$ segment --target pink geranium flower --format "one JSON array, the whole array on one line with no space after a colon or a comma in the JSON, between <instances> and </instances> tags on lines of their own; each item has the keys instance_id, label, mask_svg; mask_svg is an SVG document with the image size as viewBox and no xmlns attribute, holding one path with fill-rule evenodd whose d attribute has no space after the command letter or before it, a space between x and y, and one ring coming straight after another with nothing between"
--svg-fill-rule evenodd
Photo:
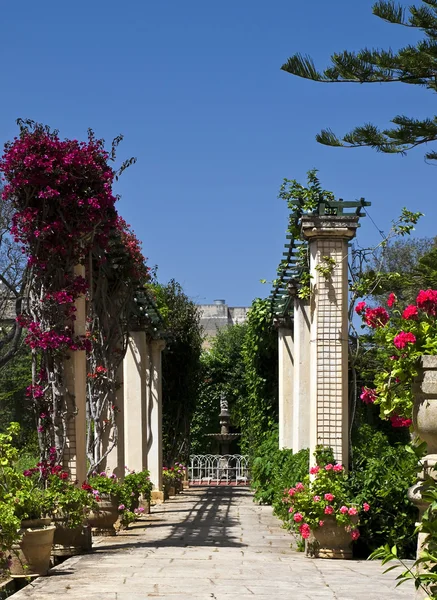
<instances>
[{"instance_id":1,"label":"pink geranium flower","mask_svg":"<svg viewBox=\"0 0 437 600\"><path fill-rule=\"evenodd\" d=\"M355 311L358 315L361 315L364 311L366 307L366 302L363 301L356 304Z\"/></svg>"},{"instance_id":2,"label":"pink geranium flower","mask_svg":"<svg viewBox=\"0 0 437 600\"><path fill-rule=\"evenodd\" d=\"M350 509L349 507L348 513L350 516L354 516L357 515L358 512L356 508L355 507L351 507Z\"/></svg>"},{"instance_id":3,"label":"pink geranium flower","mask_svg":"<svg viewBox=\"0 0 437 600\"><path fill-rule=\"evenodd\" d=\"M394 307L392 306L396 303L397 299L396 295L394 293L390 293L388 298L387 300L387 304L389 308Z\"/></svg>"},{"instance_id":4,"label":"pink geranium flower","mask_svg":"<svg viewBox=\"0 0 437 600\"><path fill-rule=\"evenodd\" d=\"M343 505L344 506L340 507L339 512L343 514L344 514L348 513L348 509L347 507Z\"/></svg>"},{"instance_id":5,"label":"pink geranium flower","mask_svg":"<svg viewBox=\"0 0 437 600\"><path fill-rule=\"evenodd\" d=\"M342 472L343 470L343 466L338 464L336 464L335 466L334 464L333 470L336 472Z\"/></svg>"},{"instance_id":6,"label":"pink geranium flower","mask_svg":"<svg viewBox=\"0 0 437 600\"><path fill-rule=\"evenodd\" d=\"M361 395L360 393L360 398L364 403L369 404L373 404L377 398L376 391L377 390L373 389L364 386L363 385Z\"/></svg>"},{"instance_id":7,"label":"pink geranium flower","mask_svg":"<svg viewBox=\"0 0 437 600\"><path fill-rule=\"evenodd\" d=\"M299 528L300 533L302 537L302 538L307 539L310 535L310 527L308 524L304 523Z\"/></svg>"},{"instance_id":8,"label":"pink geranium flower","mask_svg":"<svg viewBox=\"0 0 437 600\"><path fill-rule=\"evenodd\" d=\"M320 466L316 465L318 466L311 467L309 472L312 476L313 475L317 474L320 470Z\"/></svg>"},{"instance_id":9,"label":"pink geranium flower","mask_svg":"<svg viewBox=\"0 0 437 600\"><path fill-rule=\"evenodd\" d=\"M417 306L413 305L408 305L404 310L402 314L402 318L406 320L417 320L418 316L418 310Z\"/></svg>"},{"instance_id":10,"label":"pink geranium flower","mask_svg":"<svg viewBox=\"0 0 437 600\"><path fill-rule=\"evenodd\" d=\"M360 537L360 533L358 529L353 529L351 532L351 536L352 540L356 540Z\"/></svg>"},{"instance_id":11,"label":"pink geranium flower","mask_svg":"<svg viewBox=\"0 0 437 600\"><path fill-rule=\"evenodd\" d=\"M324 498L326 500L329 502L332 502L334 500L335 496L331 493L325 493Z\"/></svg>"},{"instance_id":12,"label":"pink geranium flower","mask_svg":"<svg viewBox=\"0 0 437 600\"><path fill-rule=\"evenodd\" d=\"M298 523L302 521L303 519L303 515L300 513L295 513L293 517L294 521Z\"/></svg>"},{"instance_id":13,"label":"pink geranium flower","mask_svg":"<svg viewBox=\"0 0 437 600\"><path fill-rule=\"evenodd\" d=\"M402 331L400 333L396 335L393 341L393 344L399 349L403 349L408 343L412 343L412 344L416 342L416 338L414 334L410 332L406 332Z\"/></svg>"},{"instance_id":14,"label":"pink geranium flower","mask_svg":"<svg viewBox=\"0 0 437 600\"><path fill-rule=\"evenodd\" d=\"M366 502L363 503L363 508L364 512L368 512L370 509L370 505Z\"/></svg>"},{"instance_id":15,"label":"pink geranium flower","mask_svg":"<svg viewBox=\"0 0 437 600\"><path fill-rule=\"evenodd\" d=\"M364 320L368 326L374 329L385 326L390 319L389 315L386 310L382 307L378 307L374 309L367 308L364 315Z\"/></svg>"},{"instance_id":16,"label":"pink geranium flower","mask_svg":"<svg viewBox=\"0 0 437 600\"><path fill-rule=\"evenodd\" d=\"M330 505L329 505L325 507L324 512L325 514L329 515L333 514L334 510L334 508Z\"/></svg>"}]
</instances>

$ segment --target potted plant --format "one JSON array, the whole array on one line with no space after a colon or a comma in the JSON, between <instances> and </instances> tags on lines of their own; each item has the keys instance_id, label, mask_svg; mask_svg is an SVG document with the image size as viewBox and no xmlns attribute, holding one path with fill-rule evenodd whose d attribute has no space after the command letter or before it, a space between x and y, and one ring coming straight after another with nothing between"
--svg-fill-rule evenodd
<instances>
[{"instance_id":1,"label":"potted plant","mask_svg":"<svg viewBox=\"0 0 437 600\"><path fill-rule=\"evenodd\" d=\"M173 467L169 468L167 467L163 467L163 483L164 499L167 499L171 496L176 496L176 485L177 475Z\"/></svg>"},{"instance_id":2,"label":"potted plant","mask_svg":"<svg viewBox=\"0 0 437 600\"><path fill-rule=\"evenodd\" d=\"M368 511L370 507L366 502L361 506L357 506L348 495L347 486L347 476L342 465L329 463L323 466L319 465L311 468L308 476L301 482L296 483L291 489L285 490L283 501L289 505L290 520L293 527L302 537L305 542L306 555L310 557L323 558L335 558L347 559L352 558L351 543L360 536L358 528L360 510Z\"/></svg>"},{"instance_id":3,"label":"potted plant","mask_svg":"<svg viewBox=\"0 0 437 600\"><path fill-rule=\"evenodd\" d=\"M114 526L119 516L119 484L117 478L114 474L108 476L106 472L95 473L82 485L82 489L92 493L97 503L96 507L91 509L87 517L88 523L92 529L92 534L96 536L110 536L117 535Z\"/></svg>"},{"instance_id":4,"label":"potted plant","mask_svg":"<svg viewBox=\"0 0 437 600\"><path fill-rule=\"evenodd\" d=\"M45 518L50 509L50 500L44 490L39 487L32 478L26 476L15 468L15 464L18 458L18 451L13 445L13 439L19 432L19 424L11 423L6 432L0 435L0 504L4 513L1 518L2 528L2 557L9 550L7 559L11 574L16 577L24 577L47 574L50 562L50 553L53 541L55 527L50 525L50 518ZM12 533L13 526L18 527L16 537ZM5 529L5 536L3 540L3 525Z\"/></svg>"}]
</instances>

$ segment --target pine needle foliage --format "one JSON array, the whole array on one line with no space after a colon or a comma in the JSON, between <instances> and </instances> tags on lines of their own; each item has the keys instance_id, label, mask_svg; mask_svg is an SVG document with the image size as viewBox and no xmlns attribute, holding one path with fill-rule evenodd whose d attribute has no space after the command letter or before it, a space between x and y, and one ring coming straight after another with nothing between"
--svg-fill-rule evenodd
<instances>
[{"instance_id":1,"label":"pine needle foliage","mask_svg":"<svg viewBox=\"0 0 437 600\"><path fill-rule=\"evenodd\" d=\"M397 51L390 49L375 49L365 48L356 52L345 51L331 55L331 65L321 72L317 69L311 57L297 53L289 58L282 68L286 72L303 78L325 83L381 83L398 82L413 85L418 85L435 92L437 91L437 0L422 0L421 5L413 5L408 8L391 0L380 0L373 5L372 11L374 15L390 23L421 30L425 37L414 45L408 45ZM371 147L381 152L403 154L415 147L437 141L437 116L421 119L398 114L391 121L395 127L381 129L370 122L357 127L342 137L338 137L331 129L323 129L316 137L317 141L325 145L341 147ZM430 149L424 154L427 161L437 160L437 150Z\"/></svg>"}]
</instances>

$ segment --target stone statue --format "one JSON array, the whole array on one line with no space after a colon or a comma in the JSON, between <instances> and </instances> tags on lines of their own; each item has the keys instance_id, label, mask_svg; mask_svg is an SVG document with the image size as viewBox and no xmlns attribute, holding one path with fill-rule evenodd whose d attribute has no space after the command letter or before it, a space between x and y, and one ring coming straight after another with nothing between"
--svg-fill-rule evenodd
<instances>
[{"instance_id":1,"label":"stone statue","mask_svg":"<svg viewBox=\"0 0 437 600\"><path fill-rule=\"evenodd\" d=\"M225 394L222 394L220 400L220 408L221 412L227 412L228 410L228 402L224 395Z\"/></svg>"}]
</instances>

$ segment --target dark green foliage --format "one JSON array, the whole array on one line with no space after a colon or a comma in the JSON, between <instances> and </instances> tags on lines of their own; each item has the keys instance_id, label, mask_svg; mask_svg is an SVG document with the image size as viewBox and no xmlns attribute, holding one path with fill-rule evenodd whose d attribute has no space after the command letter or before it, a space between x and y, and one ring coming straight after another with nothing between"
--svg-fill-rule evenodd
<instances>
[{"instance_id":1,"label":"dark green foliage","mask_svg":"<svg viewBox=\"0 0 437 600\"><path fill-rule=\"evenodd\" d=\"M303 450L295 454L290 450L279 450L279 443L278 428L276 425L265 437L263 443L259 446L251 467L252 486L255 491L255 500L260 503L273 505L278 516L285 521L288 515L288 507L284 508L282 501L283 489L289 488L297 482L302 480L308 473L309 465L309 450Z\"/></svg>"},{"instance_id":2,"label":"dark green foliage","mask_svg":"<svg viewBox=\"0 0 437 600\"><path fill-rule=\"evenodd\" d=\"M31 384L31 357L27 346L21 346L16 355L0 369L0 431L4 432L12 421L20 423L20 432L16 443L20 448L24 445L30 443L31 445L36 441L35 424L35 416L33 412L31 403L26 396L26 388Z\"/></svg>"},{"instance_id":3,"label":"dark green foliage","mask_svg":"<svg viewBox=\"0 0 437 600\"><path fill-rule=\"evenodd\" d=\"M421 5L412 5L407 8L390 0L380 0L373 5L373 14L389 23L402 25L422 31L425 37L414 45L410 44L397 51L365 48L357 52L342 51L331 56L331 66L321 72L317 70L311 58L300 54L295 54L282 66L282 70L297 76L319 82L352 82L356 83L397 82L418 85L435 92L437 91L436 69L437 59L437 0L422 0ZM357 127L340 139L329 129L324 130L315 138L321 143L333 146L358 147L368 146L385 153L403 153L419 145L437 141L437 117L419 119L399 115L391 120L395 127L382 130L370 123ZM425 153L426 160L437 160L437 152L431 149Z\"/></svg>"},{"instance_id":4,"label":"dark green foliage","mask_svg":"<svg viewBox=\"0 0 437 600\"><path fill-rule=\"evenodd\" d=\"M200 360L202 340L198 307L188 297L183 291L179 283L172 279L167 285L155 284L149 287L155 294L157 305L163 317L168 338L167 345L162 355L163 419L163 451L165 464L172 465L178 460L187 463L189 452L190 423L195 409L201 372Z\"/></svg>"},{"instance_id":5,"label":"dark green foliage","mask_svg":"<svg viewBox=\"0 0 437 600\"><path fill-rule=\"evenodd\" d=\"M389 437L380 431L376 431L368 425L363 425L354 433L354 467L350 474L351 492L359 503L366 501L370 504L371 510L363 515L360 524L361 536L356 546L357 555L366 555L387 542L390 546L396 544L401 556L413 556L416 544L413 534L417 517L417 509L411 504L406 495L408 489L416 479L416 470L417 458L414 453L401 443L390 444Z\"/></svg>"},{"instance_id":6,"label":"dark green foliage","mask_svg":"<svg viewBox=\"0 0 437 600\"><path fill-rule=\"evenodd\" d=\"M197 404L191 425L191 453L207 453L217 451L216 442L212 439L205 436L205 434L219 432L220 395L223 393L228 401L231 414L231 425L239 427L239 419L235 408L244 402L247 397L242 349L247 328L244 324L231 326L218 331L216 336L212 341L211 348L203 352L201 359L202 373Z\"/></svg>"},{"instance_id":7,"label":"dark green foliage","mask_svg":"<svg viewBox=\"0 0 437 600\"><path fill-rule=\"evenodd\" d=\"M277 331L274 327L269 300L256 299L252 304L247 321L247 328L242 351L244 363L247 394L247 398L241 398L236 407L236 412L239 422L242 435L241 440L241 447L243 452L255 456L258 447L267 437L272 428L278 422L278 350Z\"/></svg>"},{"instance_id":8,"label":"dark green foliage","mask_svg":"<svg viewBox=\"0 0 437 600\"><path fill-rule=\"evenodd\" d=\"M356 556L365 556L387 541L390 545L396 544L401 555L410 557L414 554L416 541L413 536L417 511L407 498L406 494L409 487L415 480L416 457L404 444L397 442L391 444L388 436L368 425L363 425L354 432L353 454L354 458L353 468L350 470L348 494L358 505L368 501L371 507L370 512L361 514L360 525L361 537L355 547ZM287 525L289 520L288 507L282 502L283 492L303 480L308 473L309 461L309 450L303 450L293 456L292 450L278 450L278 428L274 428L259 447L257 454L252 463L252 486L255 491L255 498L258 502L273 505L275 512ZM328 449L319 449L318 462L323 465L332 460L332 451Z\"/></svg>"}]
</instances>

